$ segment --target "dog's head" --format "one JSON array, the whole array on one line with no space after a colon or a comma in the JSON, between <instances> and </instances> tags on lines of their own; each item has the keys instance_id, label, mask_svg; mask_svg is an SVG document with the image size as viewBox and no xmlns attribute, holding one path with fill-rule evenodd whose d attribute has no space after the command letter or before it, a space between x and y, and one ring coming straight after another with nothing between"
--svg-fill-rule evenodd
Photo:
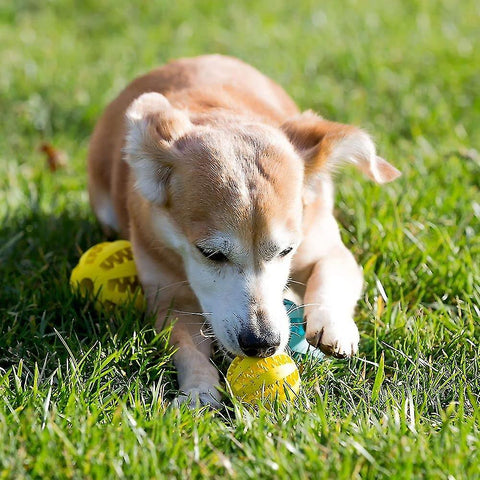
<instances>
[{"instance_id":1,"label":"dog's head","mask_svg":"<svg viewBox=\"0 0 480 480\"><path fill-rule=\"evenodd\" d=\"M159 237L181 255L188 279L219 341L229 352L254 356L268 356L285 347L289 337L289 322L282 301L292 257L302 240L302 217L304 205L314 194L316 180L329 165L344 159L356 163L378 182L393 180L396 170L377 156L372 142L366 134L353 128L324 121L315 115L307 113L287 122L279 129L258 123L238 122L226 119L213 123L204 124L191 120L185 112L173 107L163 95L148 92L134 101L127 112L128 126L126 146L126 159L134 171L137 188L152 205L152 222Z\"/></svg>"}]
</instances>

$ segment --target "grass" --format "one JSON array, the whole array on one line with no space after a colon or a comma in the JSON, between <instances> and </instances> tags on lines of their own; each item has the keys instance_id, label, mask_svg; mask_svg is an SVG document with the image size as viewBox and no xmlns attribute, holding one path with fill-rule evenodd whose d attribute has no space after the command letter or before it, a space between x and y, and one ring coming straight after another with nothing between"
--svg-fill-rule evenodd
<instances>
[{"instance_id":1,"label":"grass","mask_svg":"<svg viewBox=\"0 0 480 480\"><path fill-rule=\"evenodd\" d=\"M0 112L0 275L0 478L280 478L478 478L479 424L480 211L479 196L480 162L480 72L479 5L474 0L412 1L241 1L120 2L111 0L76 2L69 0L38 2L23 0L0 6ZM116 316L103 316L71 295L66 281L81 252L103 239L89 208L86 193L85 159L89 135L104 106L132 77L174 57L209 52L229 53L250 62L285 86L302 108L311 108L330 118L364 126L376 136L380 153L399 167L404 175L394 184L380 189L348 169L338 177L337 206L345 241L365 269L366 287L356 315L362 334L360 355L351 361L326 361L317 367L302 361L303 389L296 404L255 412L234 403L220 414L167 408L177 389L164 333L154 333L150 322L127 310ZM68 153L67 166L53 175L37 147L43 140Z\"/></svg>"}]
</instances>

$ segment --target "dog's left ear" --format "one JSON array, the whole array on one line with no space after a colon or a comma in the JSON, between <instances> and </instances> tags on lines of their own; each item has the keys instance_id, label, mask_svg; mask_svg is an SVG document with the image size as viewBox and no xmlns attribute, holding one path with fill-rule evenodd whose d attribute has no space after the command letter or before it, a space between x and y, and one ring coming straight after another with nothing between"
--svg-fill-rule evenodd
<instances>
[{"instance_id":1,"label":"dog's left ear","mask_svg":"<svg viewBox=\"0 0 480 480\"><path fill-rule=\"evenodd\" d=\"M356 127L325 120L312 112L305 112L286 121L281 127L299 154L303 157L305 164L305 175L307 185L313 186L315 179L323 171L333 170L342 163L352 163L370 178L380 184L392 181L401 175L402 173L381 157L377 156L375 146L369 135Z\"/></svg>"}]
</instances>

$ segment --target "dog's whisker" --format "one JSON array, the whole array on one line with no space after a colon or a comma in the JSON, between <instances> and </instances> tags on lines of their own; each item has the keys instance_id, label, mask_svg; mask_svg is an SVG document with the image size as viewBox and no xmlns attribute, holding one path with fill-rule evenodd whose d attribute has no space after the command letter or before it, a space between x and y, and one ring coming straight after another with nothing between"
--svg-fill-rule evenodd
<instances>
[{"instance_id":1,"label":"dog's whisker","mask_svg":"<svg viewBox=\"0 0 480 480\"><path fill-rule=\"evenodd\" d=\"M172 283L161 287L156 288L152 293L152 298L156 300L159 298L159 294L164 291L169 289L178 287L182 285L189 284L189 281L185 280L186 281L181 281Z\"/></svg>"},{"instance_id":2,"label":"dog's whisker","mask_svg":"<svg viewBox=\"0 0 480 480\"><path fill-rule=\"evenodd\" d=\"M192 326L199 326L201 325L200 321L198 322L184 322L182 319L181 324L181 325Z\"/></svg>"},{"instance_id":3,"label":"dog's whisker","mask_svg":"<svg viewBox=\"0 0 480 480\"><path fill-rule=\"evenodd\" d=\"M218 342L216 344L217 350L222 356L223 354L224 359L226 359L230 361L233 359L232 353L230 352Z\"/></svg>"},{"instance_id":4,"label":"dog's whisker","mask_svg":"<svg viewBox=\"0 0 480 480\"><path fill-rule=\"evenodd\" d=\"M304 336L296 332L291 332L291 336L299 337L303 337Z\"/></svg>"},{"instance_id":5,"label":"dog's whisker","mask_svg":"<svg viewBox=\"0 0 480 480\"><path fill-rule=\"evenodd\" d=\"M210 315L211 315L211 313L197 312L192 312L180 310L173 309L169 312L185 315L203 316Z\"/></svg>"},{"instance_id":6,"label":"dog's whisker","mask_svg":"<svg viewBox=\"0 0 480 480\"><path fill-rule=\"evenodd\" d=\"M312 306L317 306L322 308L320 309L327 309L327 307L322 304L318 303L305 303L307 304L302 304L294 306L287 310L287 314L289 314L298 310L305 307Z\"/></svg>"},{"instance_id":7,"label":"dog's whisker","mask_svg":"<svg viewBox=\"0 0 480 480\"><path fill-rule=\"evenodd\" d=\"M196 338L201 338L205 340L210 339L214 339L217 337L212 333L213 334L199 333L201 334L196 334L191 337Z\"/></svg>"},{"instance_id":8,"label":"dog's whisker","mask_svg":"<svg viewBox=\"0 0 480 480\"><path fill-rule=\"evenodd\" d=\"M195 333L191 334L192 338L197 338L202 337L206 339L211 338L216 338L213 328L207 321L204 321L201 325L199 323L191 322L182 322L183 325L200 325L199 331L198 333Z\"/></svg>"},{"instance_id":9,"label":"dog's whisker","mask_svg":"<svg viewBox=\"0 0 480 480\"><path fill-rule=\"evenodd\" d=\"M320 303L316 303L312 302L313 303L306 303L298 305L298 307L302 307L300 308L311 306L318 306L324 308L329 308L324 305L325 304Z\"/></svg>"},{"instance_id":10,"label":"dog's whisker","mask_svg":"<svg viewBox=\"0 0 480 480\"><path fill-rule=\"evenodd\" d=\"M188 280L184 280L184 281L175 282L164 286L157 289L156 291L157 293L167 289L170 288L171 288L185 284L189 284L189 282Z\"/></svg>"},{"instance_id":11,"label":"dog's whisker","mask_svg":"<svg viewBox=\"0 0 480 480\"><path fill-rule=\"evenodd\" d=\"M290 278L287 282L287 284L297 284L302 286L306 286L306 284L307 283L298 281L291 279Z\"/></svg>"},{"instance_id":12,"label":"dog's whisker","mask_svg":"<svg viewBox=\"0 0 480 480\"><path fill-rule=\"evenodd\" d=\"M215 337L215 334L212 327L204 324L200 329L200 333L195 335L199 335L202 336L206 338L210 338Z\"/></svg>"},{"instance_id":13,"label":"dog's whisker","mask_svg":"<svg viewBox=\"0 0 480 480\"><path fill-rule=\"evenodd\" d=\"M212 340L209 338L202 338L202 339L198 341L194 339L195 343L195 344L197 347L201 345L206 342Z\"/></svg>"}]
</instances>

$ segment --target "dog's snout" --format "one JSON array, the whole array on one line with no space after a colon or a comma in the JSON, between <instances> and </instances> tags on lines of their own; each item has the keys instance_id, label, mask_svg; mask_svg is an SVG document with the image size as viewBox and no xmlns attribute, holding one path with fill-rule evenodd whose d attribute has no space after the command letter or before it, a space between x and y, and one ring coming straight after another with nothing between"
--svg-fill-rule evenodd
<instances>
[{"instance_id":1,"label":"dog's snout","mask_svg":"<svg viewBox=\"0 0 480 480\"><path fill-rule=\"evenodd\" d=\"M274 355L280 343L280 334L278 333L265 336L258 335L251 331L242 332L238 337L238 342L241 349L246 356L253 357L268 357Z\"/></svg>"}]
</instances>

